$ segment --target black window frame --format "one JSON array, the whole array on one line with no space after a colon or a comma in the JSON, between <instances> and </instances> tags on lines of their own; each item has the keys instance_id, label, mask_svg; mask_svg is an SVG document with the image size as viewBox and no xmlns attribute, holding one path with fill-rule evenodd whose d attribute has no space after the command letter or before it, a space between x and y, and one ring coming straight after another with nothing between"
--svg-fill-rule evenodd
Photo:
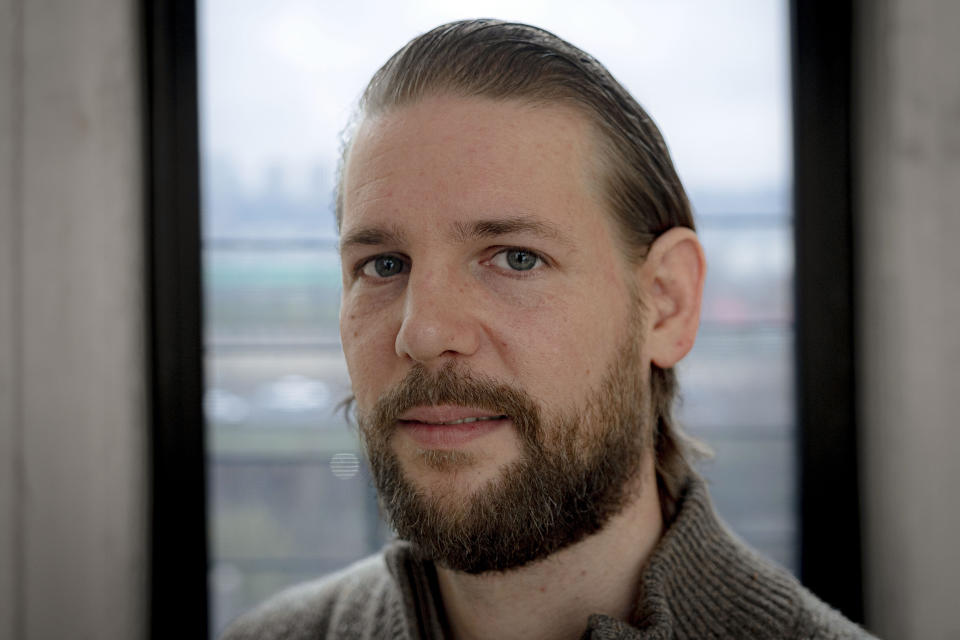
<instances>
[{"instance_id":1,"label":"black window frame","mask_svg":"<svg viewBox=\"0 0 960 640\"><path fill-rule=\"evenodd\" d=\"M855 162L851 118L854 101L854 3L848 0L833 2L793 0L791 10L794 166L796 369L800 490L800 578L809 589L854 621L863 622L861 519L857 440L856 381L855 227L853 189Z\"/></svg>"},{"instance_id":2,"label":"black window frame","mask_svg":"<svg viewBox=\"0 0 960 640\"><path fill-rule=\"evenodd\" d=\"M155 639L209 636L207 515L204 417L203 412L203 340L196 8L194 0L141 0L140 9L142 46L145 231L146 278L150 452L149 634Z\"/></svg>"},{"instance_id":3,"label":"black window frame","mask_svg":"<svg viewBox=\"0 0 960 640\"><path fill-rule=\"evenodd\" d=\"M796 344L801 579L814 592L857 622L863 619L857 443L855 365L853 168L851 115L853 64L853 3L849 0L832 3L791 1L791 30L793 103ZM144 89L145 231L150 426L151 434L149 626L152 639L209 634L206 461L203 410L203 336L197 62L197 21L195 0L144 0L140 3Z\"/></svg>"}]
</instances>

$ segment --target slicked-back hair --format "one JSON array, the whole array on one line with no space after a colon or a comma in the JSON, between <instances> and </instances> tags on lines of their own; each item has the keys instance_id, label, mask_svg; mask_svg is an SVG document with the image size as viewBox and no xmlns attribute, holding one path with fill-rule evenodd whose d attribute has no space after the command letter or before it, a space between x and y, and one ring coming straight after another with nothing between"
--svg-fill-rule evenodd
<instances>
[{"instance_id":1,"label":"slicked-back hair","mask_svg":"<svg viewBox=\"0 0 960 640\"><path fill-rule=\"evenodd\" d=\"M530 25L485 19L447 23L417 37L398 51L375 73L361 97L355 122L415 103L427 97L444 95L522 101L534 104L563 104L574 108L594 125L599 145L602 198L621 231L621 246L629 260L642 262L655 238L673 227L695 228L690 204L658 128L629 92L593 57L550 32ZM650 396L653 415L657 480L665 515L670 518L684 478L691 472L690 457L701 448L681 432L672 414L678 384L674 370L651 365ZM343 176L350 143L346 140L342 154L336 196L336 213L338 229L343 217Z\"/></svg>"}]
</instances>

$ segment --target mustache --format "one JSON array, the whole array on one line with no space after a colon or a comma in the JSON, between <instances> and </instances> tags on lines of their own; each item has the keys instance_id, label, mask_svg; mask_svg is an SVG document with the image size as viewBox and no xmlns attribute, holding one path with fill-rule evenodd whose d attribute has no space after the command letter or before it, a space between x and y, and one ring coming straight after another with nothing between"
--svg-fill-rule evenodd
<instances>
[{"instance_id":1,"label":"mustache","mask_svg":"<svg viewBox=\"0 0 960 640\"><path fill-rule=\"evenodd\" d=\"M401 382L381 396L369 412L357 411L357 417L362 432L368 437L372 435L388 436L401 416L408 410L422 406L451 405L472 407L507 416L511 419L521 438L536 442L540 438L541 410L529 394L514 385L505 384L488 377L472 373L449 362L441 368L432 372L420 364L413 366Z\"/></svg>"}]
</instances>

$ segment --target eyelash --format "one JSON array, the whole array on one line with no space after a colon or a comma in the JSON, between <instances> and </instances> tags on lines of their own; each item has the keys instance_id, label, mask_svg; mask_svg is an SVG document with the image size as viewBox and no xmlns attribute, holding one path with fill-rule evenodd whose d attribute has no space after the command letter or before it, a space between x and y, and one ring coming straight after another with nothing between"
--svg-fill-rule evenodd
<instances>
[{"instance_id":1,"label":"eyelash","mask_svg":"<svg viewBox=\"0 0 960 640\"><path fill-rule=\"evenodd\" d=\"M547 259L539 252L523 247L505 247L499 249L488 259L483 262L491 262L497 257L512 251L528 253L536 259L534 266L527 270L521 270L499 267L514 277L529 277L535 272L549 265ZM403 269L397 275L409 271L410 265L409 260L401 255L388 253L371 256L361 261L354 269L354 278L364 278L364 272L368 265L373 264L376 260L384 258L393 258L403 263ZM367 276L368 278L385 281L392 279L392 276Z\"/></svg>"}]
</instances>

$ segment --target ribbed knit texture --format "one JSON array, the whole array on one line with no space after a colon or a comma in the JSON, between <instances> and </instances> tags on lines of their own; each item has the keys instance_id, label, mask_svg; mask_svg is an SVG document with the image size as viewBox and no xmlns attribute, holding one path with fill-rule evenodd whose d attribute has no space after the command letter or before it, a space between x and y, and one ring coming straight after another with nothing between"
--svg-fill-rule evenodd
<instances>
[{"instance_id":1,"label":"ribbed knit texture","mask_svg":"<svg viewBox=\"0 0 960 640\"><path fill-rule=\"evenodd\" d=\"M785 571L762 558L731 534L716 516L703 481L695 477L688 481L675 519L654 550L641 579L640 597L632 620L627 623L602 615L589 616L583 638L592 640L623 639L749 638L808 639L871 638L869 634L817 599ZM395 542L382 554L368 558L330 577L285 591L239 619L225 634L222 640L313 640L322 638L397 639L445 638L449 636L433 565L418 558L409 543Z\"/></svg>"}]
</instances>

